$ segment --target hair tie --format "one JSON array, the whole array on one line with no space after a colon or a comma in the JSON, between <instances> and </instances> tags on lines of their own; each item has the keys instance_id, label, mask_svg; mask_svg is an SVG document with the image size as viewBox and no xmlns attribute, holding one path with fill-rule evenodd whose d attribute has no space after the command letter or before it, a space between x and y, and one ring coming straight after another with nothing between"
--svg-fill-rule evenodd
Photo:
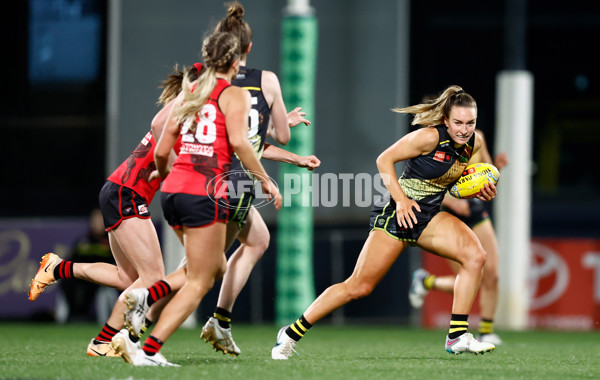
<instances>
[{"instance_id":1,"label":"hair tie","mask_svg":"<svg viewBox=\"0 0 600 380\"><path fill-rule=\"evenodd\" d=\"M454 94L456 95L464 93L464 90L463 91L462 89L458 91Z\"/></svg>"},{"instance_id":2,"label":"hair tie","mask_svg":"<svg viewBox=\"0 0 600 380\"><path fill-rule=\"evenodd\" d=\"M202 67L202 63L197 63L199 62L193 64L193 65L199 73L200 72L201 72Z\"/></svg>"}]
</instances>

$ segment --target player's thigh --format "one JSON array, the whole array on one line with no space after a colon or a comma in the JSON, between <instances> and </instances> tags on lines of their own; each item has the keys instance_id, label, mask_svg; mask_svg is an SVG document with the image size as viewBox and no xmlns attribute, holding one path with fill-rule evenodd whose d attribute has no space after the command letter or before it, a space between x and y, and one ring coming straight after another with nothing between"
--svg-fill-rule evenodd
<instances>
[{"instance_id":1,"label":"player's thigh","mask_svg":"<svg viewBox=\"0 0 600 380\"><path fill-rule=\"evenodd\" d=\"M226 226L226 236L225 251L228 251L239 236L241 231L237 223L232 222L228 222Z\"/></svg>"},{"instance_id":2,"label":"player's thigh","mask_svg":"<svg viewBox=\"0 0 600 380\"><path fill-rule=\"evenodd\" d=\"M252 206L250 210L246 224L238 237L240 242L251 246L263 246L265 249L269 246L270 234L267 226L259 212Z\"/></svg>"},{"instance_id":3,"label":"player's thigh","mask_svg":"<svg viewBox=\"0 0 600 380\"><path fill-rule=\"evenodd\" d=\"M113 231L114 235L117 239L124 253L135 268L140 276L147 274L151 274L159 276L164 276L164 265L160 245L156 231L151 219L131 218L123 220L119 227Z\"/></svg>"},{"instance_id":4,"label":"player's thigh","mask_svg":"<svg viewBox=\"0 0 600 380\"><path fill-rule=\"evenodd\" d=\"M465 224L453 215L444 212L440 212L430 221L417 241L418 245L427 251L462 264L476 259L481 260L485 260L485 253L475 233Z\"/></svg>"},{"instance_id":5,"label":"player's thigh","mask_svg":"<svg viewBox=\"0 0 600 380\"><path fill-rule=\"evenodd\" d=\"M118 269L119 277L122 282L123 288L129 286L138 276L137 271L127 256L126 256L117 239L114 235L114 231L108 231L109 244Z\"/></svg>"},{"instance_id":6,"label":"player's thigh","mask_svg":"<svg viewBox=\"0 0 600 380\"><path fill-rule=\"evenodd\" d=\"M388 235L385 231L379 230L372 230L362 248L358 258L353 273L345 282L373 289L383 278L408 244L407 242L401 241Z\"/></svg>"},{"instance_id":7,"label":"player's thigh","mask_svg":"<svg viewBox=\"0 0 600 380\"><path fill-rule=\"evenodd\" d=\"M208 226L202 227L184 227L184 232L185 250L187 262L187 279L193 279L205 276L211 277L225 266L226 260L224 251L226 235L226 224L218 222Z\"/></svg>"}]
</instances>

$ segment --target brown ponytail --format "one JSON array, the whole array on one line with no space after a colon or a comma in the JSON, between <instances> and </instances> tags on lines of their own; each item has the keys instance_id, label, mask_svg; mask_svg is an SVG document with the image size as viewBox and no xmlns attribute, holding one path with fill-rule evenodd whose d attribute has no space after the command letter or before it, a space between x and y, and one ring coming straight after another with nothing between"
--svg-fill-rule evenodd
<instances>
[{"instance_id":1,"label":"brown ponytail","mask_svg":"<svg viewBox=\"0 0 600 380\"><path fill-rule=\"evenodd\" d=\"M241 51L240 54L243 55L247 53L252 39L252 31L250 27L243 19L245 15L245 11L241 3L234 1L235 2L226 3L227 10L227 14L218 24L215 29L215 32L226 32L231 33L237 37L239 41Z\"/></svg>"},{"instance_id":2,"label":"brown ponytail","mask_svg":"<svg viewBox=\"0 0 600 380\"><path fill-rule=\"evenodd\" d=\"M448 118L453 107L462 107L477 108L477 105L473 97L465 92L460 86L454 85L449 87L438 97L425 103L415 105L403 108L395 108L391 110L400 113L413 114L415 115L411 125L433 126L442 124L445 118Z\"/></svg>"}]
</instances>

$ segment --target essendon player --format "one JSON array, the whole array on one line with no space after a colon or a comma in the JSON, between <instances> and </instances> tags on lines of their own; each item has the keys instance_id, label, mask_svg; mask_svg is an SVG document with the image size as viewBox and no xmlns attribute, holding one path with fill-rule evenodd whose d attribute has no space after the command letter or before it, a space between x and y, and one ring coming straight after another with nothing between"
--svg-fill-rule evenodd
<instances>
[{"instance_id":1,"label":"essendon player","mask_svg":"<svg viewBox=\"0 0 600 380\"><path fill-rule=\"evenodd\" d=\"M229 169L233 152L238 156L246 168L256 174L265 194L272 194L276 208L281 207L281 196L263 168L248 139L248 117L251 105L249 92L230 83L239 70L240 49L237 38L230 33L214 33L203 42L202 54L207 70L198 79L193 90L188 76L184 77L182 93L178 97L182 102L169 119L155 151L155 160L158 172L164 179L161 200L165 218L184 243L187 262L187 275L185 283L165 307L158 322L140 350L132 357L123 355L125 360L135 365L171 365L159 352L164 342L196 308L203 297L223 274L226 268L225 247L227 210L227 192L223 190L222 174ZM171 168L168 162L169 155L178 138L182 141L180 153ZM146 294L147 289L133 289L126 297L138 300L137 294ZM137 304L127 313L130 320L132 313L137 315ZM127 352L127 347L116 347L117 352Z\"/></svg>"},{"instance_id":2,"label":"essendon player","mask_svg":"<svg viewBox=\"0 0 600 380\"><path fill-rule=\"evenodd\" d=\"M211 343L215 350L237 356L242 352L235 342L231 333L232 312L236 299L245 285L255 265L259 261L269 244L270 236L268 228L253 203L255 197L253 176L246 172L236 155L233 156L228 181L229 189L229 216L225 249L227 252L237 238L241 244L230 256L227 264L228 268L221 283L218 301L213 316L209 318L202 330L201 338ZM316 156L300 156L264 142L268 135L284 146L290 140L290 128L303 123L309 126L310 122L304 118L305 114L300 107L287 113L278 79L274 72L246 67L246 61L252 47L250 26L244 21L244 8L239 2L225 3L228 8L227 15L216 25L215 32L228 32L237 36L241 46L240 69L232 84L250 91L252 107L249 116L249 124L248 137L259 157L292 164L312 170L321 164ZM174 291L183 285L185 276L185 257L178 270L167 275L167 280ZM150 321L157 319L164 302L158 302L150 310L147 317Z\"/></svg>"},{"instance_id":3,"label":"essendon player","mask_svg":"<svg viewBox=\"0 0 600 380\"><path fill-rule=\"evenodd\" d=\"M104 263L79 263L63 260L56 254L50 253L43 256L40 267L30 287L29 300L34 301L48 285L65 278L78 278L122 290L129 288L135 282L135 287L146 286L156 289L155 294L165 295L169 290L164 281L164 266L156 231L151 220L148 208L161 184L161 180L149 181L149 176L155 168L154 151L157 142L155 136L160 136L165 122L175 103L174 99L178 90L178 84L167 79L163 84L164 89L159 102L163 107L152 120L152 130L145 135L140 143L127 159L110 175L100 192L100 206L116 265ZM123 316L126 306L120 297L109 319L97 337L91 340L86 353L91 356L117 356L110 344L111 340L123 326ZM200 65L186 69L191 78L198 78ZM174 151L179 151L180 142L174 144Z\"/></svg>"}]
</instances>

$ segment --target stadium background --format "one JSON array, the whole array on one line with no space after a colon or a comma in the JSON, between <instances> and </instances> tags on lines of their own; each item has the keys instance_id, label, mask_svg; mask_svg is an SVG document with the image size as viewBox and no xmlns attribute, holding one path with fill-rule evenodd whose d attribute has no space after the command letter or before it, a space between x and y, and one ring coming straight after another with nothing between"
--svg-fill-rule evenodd
<instances>
[{"instance_id":1,"label":"stadium background","mask_svg":"<svg viewBox=\"0 0 600 380\"><path fill-rule=\"evenodd\" d=\"M116 57L108 53L109 3L101 0L32 0L7 3L10 20L3 24L4 56L4 94L0 117L5 142L1 153L4 173L0 194L0 293L4 306L0 318L25 319L51 315L54 288L40 305L27 304L24 293L39 256L48 250L67 252L72 240L85 230L89 211L97 205L98 192L107 174L122 161L145 133L156 110L157 86L175 63L187 65L197 61L202 39L225 12L221 1L190 1L129 0L121 2L117 93L108 94L108 62ZM319 24L319 35L315 115L309 115L315 130L315 154L322 160L321 173L376 173L375 157L398 137L408 121L389 111L392 107L419 102L422 96L457 83L477 99L479 106L478 126L487 134L490 147L494 147L495 77L504 67L504 2L465 1L458 5L441 1L313 1ZM535 79L532 209L532 234L534 238L583 239L591 244L582 250L600 251L600 197L595 152L599 142L600 76L591 55L600 34L600 6L587 2L539 1L528 1L525 67ZM314 263L316 292L349 274L368 229L368 207L316 207ZM334 321L365 320L408 322L418 317L409 307L406 296L411 272L419 262L419 251L404 254L372 296L347 306L332 317ZM284 0L255 0L244 3L254 34L254 45L248 65L280 72L280 30ZM236 304L236 320L273 321L275 239ZM586 269L584 286L595 299L592 310L598 322L600 272ZM118 101L118 143L107 145L108 103ZM275 237L276 214L271 208L260 209ZM199 310L203 317L211 310L217 295L213 290ZM152 208L157 225L163 221L156 201ZM276 165L266 164L268 172L276 173ZM402 53L406 40L410 54ZM561 250L568 256L572 245Z\"/></svg>"}]
</instances>

